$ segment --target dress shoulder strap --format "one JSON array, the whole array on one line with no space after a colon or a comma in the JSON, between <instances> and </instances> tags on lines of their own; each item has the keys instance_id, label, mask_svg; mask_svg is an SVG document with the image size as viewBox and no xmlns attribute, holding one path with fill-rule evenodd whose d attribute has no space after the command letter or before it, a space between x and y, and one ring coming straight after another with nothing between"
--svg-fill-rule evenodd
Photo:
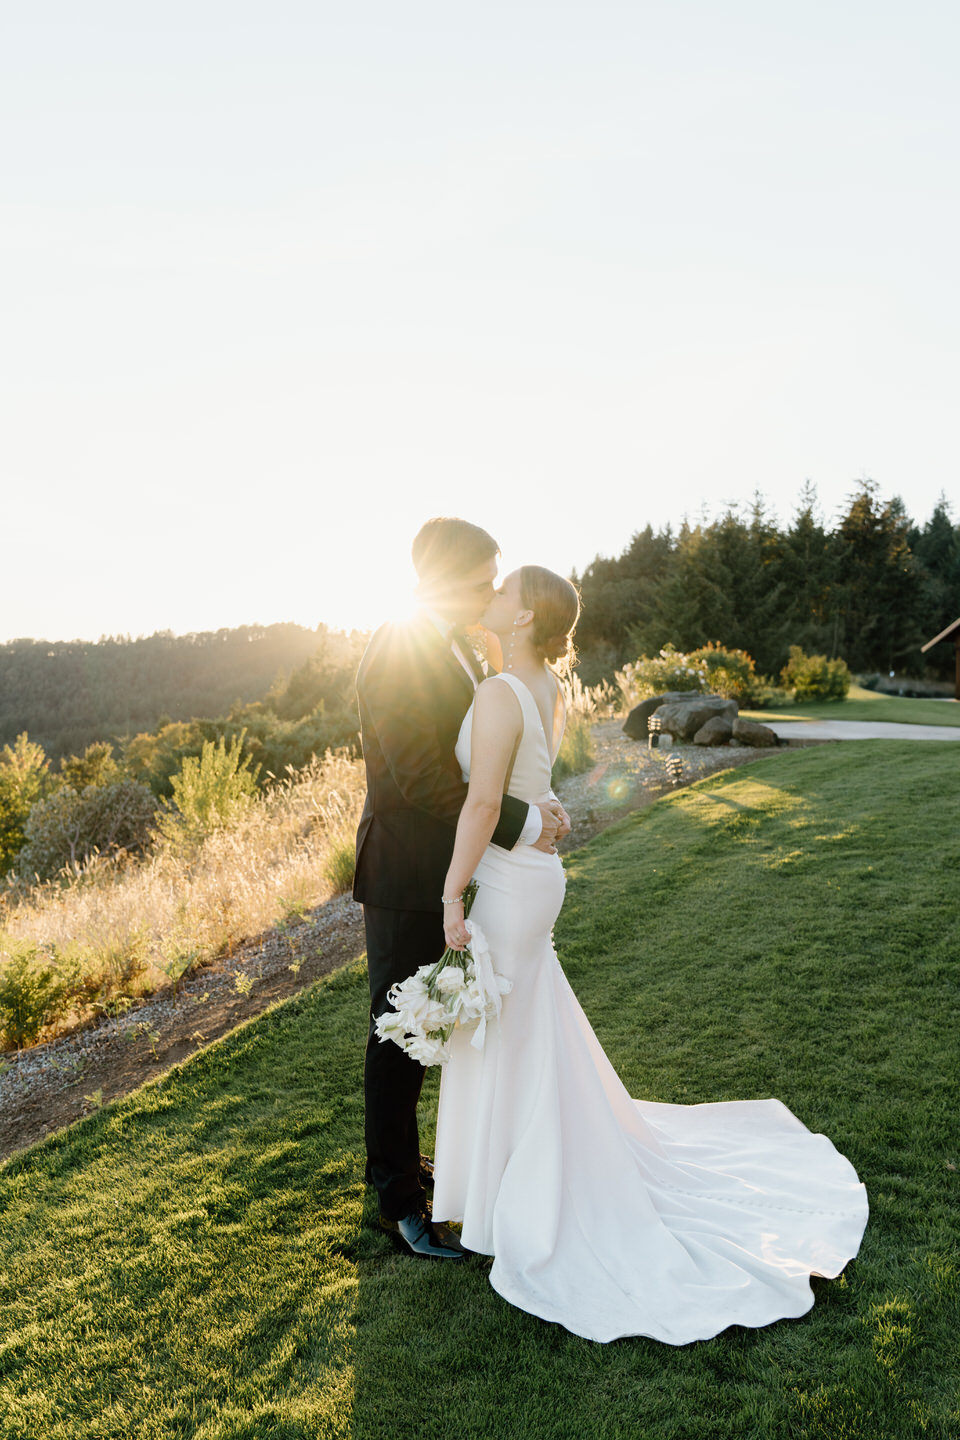
<instances>
[{"instance_id":1,"label":"dress shoulder strap","mask_svg":"<svg viewBox=\"0 0 960 1440\"><path fill-rule=\"evenodd\" d=\"M532 702L533 698L528 689L518 678L509 672L498 672L486 678L490 679L499 679L507 682L520 702L521 710L525 713L527 700Z\"/></svg>"},{"instance_id":2,"label":"dress shoulder strap","mask_svg":"<svg viewBox=\"0 0 960 1440\"><path fill-rule=\"evenodd\" d=\"M534 698L526 684L510 672L499 672L486 678L493 679L500 679L506 681L519 701L524 722L539 720L539 712Z\"/></svg>"},{"instance_id":3,"label":"dress shoulder strap","mask_svg":"<svg viewBox=\"0 0 960 1440\"><path fill-rule=\"evenodd\" d=\"M552 758L551 751L551 744L548 740L543 718L536 699L527 684L509 672L499 672L497 676L487 678L500 678L506 680L517 697L520 704L525 726L529 723L532 733L542 735L548 756Z\"/></svg>"}]
</instances>

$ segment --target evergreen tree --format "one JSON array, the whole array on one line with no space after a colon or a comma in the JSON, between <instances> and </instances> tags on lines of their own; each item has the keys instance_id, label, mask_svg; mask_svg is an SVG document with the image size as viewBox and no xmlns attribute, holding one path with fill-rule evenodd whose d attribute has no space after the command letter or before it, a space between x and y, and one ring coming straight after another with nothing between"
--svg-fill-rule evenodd
<instances>
[{"instance_id":1,"label":"evergreen tree","mask_svg":"<svg viewBox=\"0 0 960 1440\"><path fill-rule=\"evenodd\" d=\"M803 485L792 524L781 530L758 494L744 514L731 506L715 522L685 520L675 538L669 530L655 536L650 526L634 535L630 547L617 558L596 557L580 579L584 609L578 636L581 675L592 681L642 654L655 655L669 643L686 652L711 642L750 652L762 673L776 675L787 661L791 646L845 660L855 669L923 673L922 643L960 613L960 527L954 527L943 499L924 528L913 527L899 496L882 502L875 481L864 479L831 531L824 523L812 482Z\"/></svg>"},{"instance_id":2,"label":"evergreen tree","mask_svg":"<svg viewBox=\"0 0 960 1440\"><path fill-rule=\"evenodd\" d=\"M686 652L710 643L751 652L762 670L775 668L786 656L791 636L785 608L784 541L759 496L755 496L746 522L732 506L711 524L682 525L671 560L655 595L648 622L631 626L632 658L640 654L656 654L667 642Z\"/></svg>"},{"instance_id":3,"label":"evergreen tree","mask_svg":"<svg viewBox=\"0 0 960 1440\"><path fill-rule=\"evenodd\" d=\"M581 651L607 650L614 667L634 658L628 636L632 628L648 625L657 610L657 593L672 562L673 538L669 528L656 534L648 524L643 530L634 533L629 544L619 557L612 559L596 557L580 579L574 571L573 580L581 587L583 610L577 633L577 644Z\"/></svg>"},{"instance_id":4,"label":"evergreen tree","mask_svg":"<svg viewBox=\"0 0 960 1440\"><path fill-rule=\"evenodd\" d=\"M837 559L834 593L839 605L836 613L838 642L833 652L842 654L852 670L900 670L905 662L915 667L923 638L914 603L917 592L917 573L908 541L910 523L901 499L895 496L883 506L879 501L877 483L865 477L849 501L849 507L837 530L835 551Z\"/></svg>"},{"instance_id":5,"label":"evergreen tree","mask_svg":"<svg viewBox=\"0 0 960 1440\"><path fill-rule=\"evenodd\" d=\"M792 524L785 533L782 568L787 626L790 642L811 653L834 653L835 638L831 588L836 559L831 546L831 539L823 525L815 486L808 479L801 490L797 510ZM782 666L774 666L770 673L774 673Z\"/></svg>"},{"instance_id":6,"label":"evergreen tree","mask_svg":"<svg viewBox=\"0 0 960 1440\"><path fill-rule=\"evenodd\" d=\"M756 494L749 508L749 520L745 523L732 508L714 527L718 552L727 574L730 588L731 611L725 634L710 637L726 647L746 650L751 654L762 673L774 672L786 654L792 637L784 574L785 548L784 538L767 512L761 496Z\"/></svg>"},{"instance_id":7,"label":"evergreen tree","mask_svg":"<svg viewBox=\"0 0 960 1440\"><path fill-rule=\"evenodd\" d=\"M631 628L632 660L640 654L655 654L670 642L680 651L689 651L716 639L729 628L732 607L730 579L709 529L699 524L691 525L685 517L678 533L670 563L653 595L649 621Z\"/></svg>"}]
</instances>

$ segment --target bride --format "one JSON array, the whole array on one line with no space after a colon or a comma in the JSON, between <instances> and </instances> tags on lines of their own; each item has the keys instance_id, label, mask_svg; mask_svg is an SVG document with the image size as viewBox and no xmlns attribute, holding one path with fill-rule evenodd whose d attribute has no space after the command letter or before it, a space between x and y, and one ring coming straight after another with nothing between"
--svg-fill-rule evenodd
<instances>
[{"instance_id":1,"label":"bride","mask_svg":"<svg viewBox=\"0 0 960 1440\"><path fill-rule=\"evenodd\" d=\"M804 1313L814 1304L809 1276L836 1277L858 1250L868 1215L867 1194L853 1167L825 1135L812 1133L777 1098L682 1105L632 1099L610 1064L563 973L550 934L563 901L565 878L559 855L520 845L510 852L490 842L504 792L530 802L546 799L565 720L562 692L552 665L567 659L580 605L572 584L548 570L528 565L506 577L481 622L501 641L504 669L482 682L460 730L456 754L469 786L443 891L445 939L458 950L469 942L461 896L473 876L480 886L469 918L486 936L495 970L513 982L498 1023L488 1025L483 1049L475 1049L466 1030L455 1030L441 1078L434 1167L433 1220L461 1222L464 1247L494 1257L489 1281L508 1302L595 1341L639 1334L677 1345L711 1337L731 1324L755 1327Z\"/></svg>"}]
</instances>

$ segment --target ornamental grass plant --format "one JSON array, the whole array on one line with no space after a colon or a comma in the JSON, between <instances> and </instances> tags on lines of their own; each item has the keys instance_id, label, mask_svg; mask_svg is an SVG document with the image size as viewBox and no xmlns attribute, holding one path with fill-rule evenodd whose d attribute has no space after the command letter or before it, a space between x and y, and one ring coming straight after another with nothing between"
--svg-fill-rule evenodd
<instances>
[{"instance_id":1,"label":"ornamental grass plant","mask_svg":"<svg viewBox=\"0 0 960 1440\"><path fill-rule=\"evenodd\" d=\"M552 783L589 770L595 762L596 756L592 733L593 724L615 713L618 699L617 691L605 681L595 686L585 686L578 675L574 672L561 680L566 710L566 721L562 740L552 771Z\"/></svg>"}]
</instances>

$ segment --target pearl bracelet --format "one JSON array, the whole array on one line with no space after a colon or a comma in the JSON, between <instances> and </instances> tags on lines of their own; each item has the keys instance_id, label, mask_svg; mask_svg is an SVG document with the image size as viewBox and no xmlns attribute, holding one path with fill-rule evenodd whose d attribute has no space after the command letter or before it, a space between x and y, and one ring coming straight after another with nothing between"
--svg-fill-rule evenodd
<instances>
[{"instance_id":1,"label":"pearl bracelet","mask_svg":"<svg viewBox=\"0 0 960 1440\"><path fill-rule=\"evenodd\" d=\"M463 891L459 895L452 897L441 897L442 904L446 905L460 902L463 898Z\"/></svg>"}]
</instances>

